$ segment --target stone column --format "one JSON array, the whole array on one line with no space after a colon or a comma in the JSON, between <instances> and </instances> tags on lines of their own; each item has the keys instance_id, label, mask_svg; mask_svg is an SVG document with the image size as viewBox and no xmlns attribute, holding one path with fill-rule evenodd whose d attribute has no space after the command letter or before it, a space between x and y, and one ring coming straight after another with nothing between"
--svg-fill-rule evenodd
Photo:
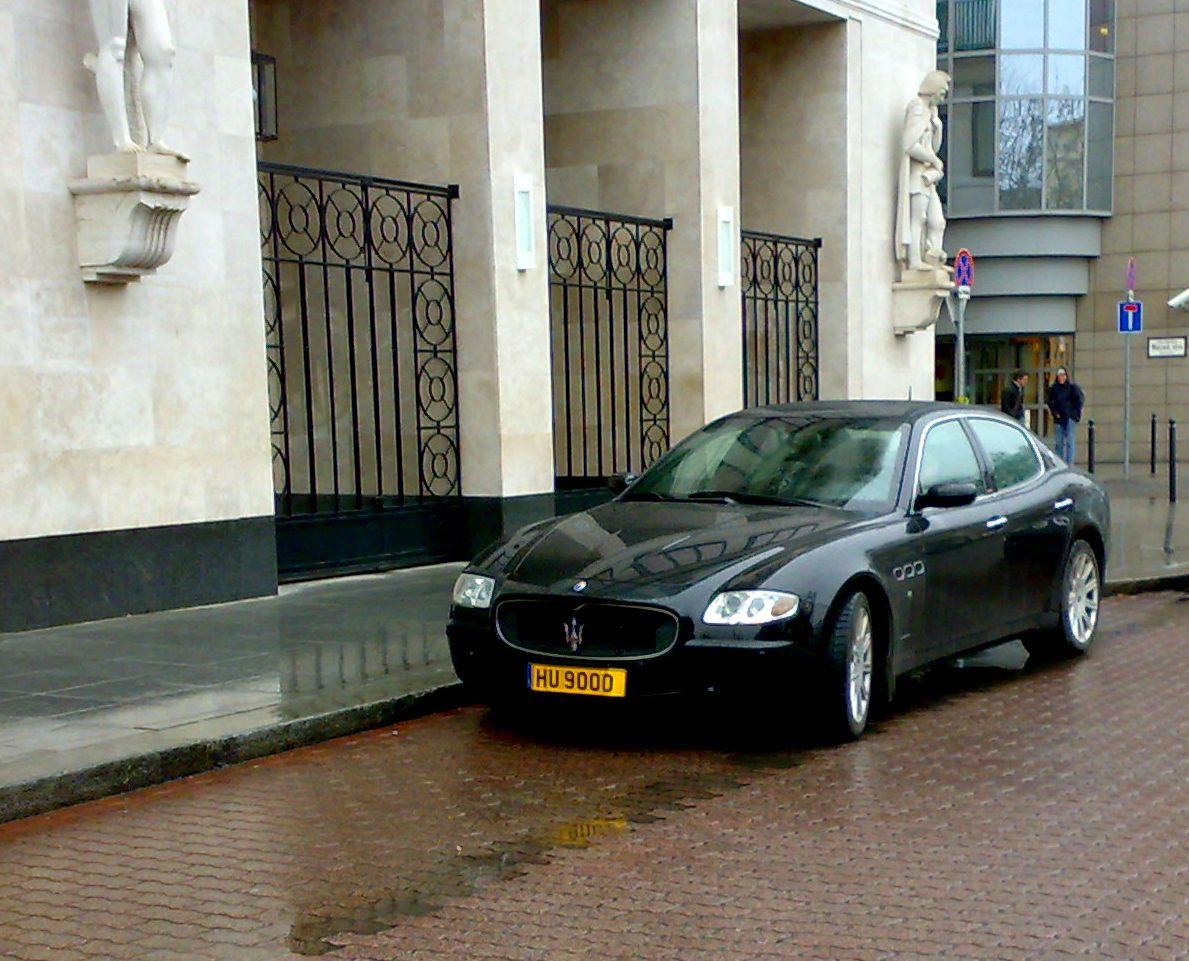
<instances>
[{"instance_id":1,"label":"stone column","mask_svg":"<svg viewBox=\"0 0 1189 961\"><path fill-rule=\"evenodd\" d=\"M740 220L739 157L738 29L736 4L711 0L693 0L694 17L679 21L690 26L689 50L697 65L693 109L688 113L690 156L671 167L668 193L674 226L669 239L670 393L671 436L674 443L713 418L741 407L742 399L741 309L738 266ZM720 208L732 211L733 280L720 288L718 237Z\"/></svg>"},{"instance_id":2,"label":"stone column","mask_svg":"<svg viewBox=\"0 0 1189 961\"><path fill-rule=\"evenodd\" d=\"M549 492L554 486L547 258L545 231L545 199L539 6L537 0L469 0L451 5L459 15L475 22L469 39L481 46L482 58L476 66L480 110L453 118L451 134L462 198L456 207L456 268L463 493L478 497L502 497ZM531 225L536 257L527 269L517 268L515 193L518 181L531 186Z\"/></svg>"}]
</instances>

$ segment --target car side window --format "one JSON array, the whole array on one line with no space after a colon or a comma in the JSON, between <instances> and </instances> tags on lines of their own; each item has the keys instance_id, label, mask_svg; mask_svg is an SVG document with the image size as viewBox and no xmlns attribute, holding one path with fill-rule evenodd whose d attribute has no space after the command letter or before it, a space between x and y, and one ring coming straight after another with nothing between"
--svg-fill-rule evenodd
<instances>
[{"instance_id":1,"label":"car side window","mask_svg":"<svg viewBox=\"0 0 1189 961\"><path fill-rule=\"evenodd\" d=\"M976 418L969 421L972 430L990 462L997 489L1004 490L1022 484L1040 475L1043 469L1041 462L1031 442L1023 430L1013 425L985 418Z\"/></svg>"},{"instance_id":2,"label":"car side window","mask_svg":"<svg viewBox=\"0 0 1189 961\"><path fill-rule=\"evenodd\" d=\"M957 420L942 423L930 428L925 438L922 450L918 487L919 494L936 485L948 483L972 483L981 494L986 490L981 468L969 439Z\"/></svg>"}]
</instances>

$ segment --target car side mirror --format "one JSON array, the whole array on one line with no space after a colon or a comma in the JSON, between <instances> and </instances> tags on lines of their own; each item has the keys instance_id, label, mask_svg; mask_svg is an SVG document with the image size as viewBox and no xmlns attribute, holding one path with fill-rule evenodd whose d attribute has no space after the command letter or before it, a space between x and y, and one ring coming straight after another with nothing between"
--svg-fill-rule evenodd
<instances>
[{"instance_id":1,"label":"car side mirror","mask_svg":"<svg viewBox=\"0 0 1189 961\"><path fill-rule=\"evenodd\" d=\"M952 482L932 486L918 496L915 503L915 507L918 511L928 507L940 507L944 508L962 506L972 503L978 496L978 488L974 483L964 482Z\"/></svg>"},{"instance_id":2,"label":"car side mirror","mask_svg":"<svg viewBox=\"0 0 1189 961\"><path fill-rule=\"evenodd\" d=\"M637 480L639 475L631 472L622 472L611 475L607 480L607 487L616 495L623 493L629 486Z\"/></svg>"}]
</instances>

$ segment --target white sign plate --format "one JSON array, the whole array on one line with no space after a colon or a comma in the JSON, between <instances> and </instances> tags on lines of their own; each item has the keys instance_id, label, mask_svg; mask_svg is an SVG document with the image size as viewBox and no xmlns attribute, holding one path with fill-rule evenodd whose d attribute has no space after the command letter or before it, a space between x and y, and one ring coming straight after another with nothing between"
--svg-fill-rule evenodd
<instances>
[{"instance_id":1,"label":"white sign plate","mask_svg":"<svg viewBox=\"0 0 1189 961\"><path fill-rule=\"evenodd\" d=\"M1187 356L1187 338L1183 336L1171 337L1149 338L1147 342L1147 357L1152 358L1182 358Z\"/></svg>"}]
</instances>

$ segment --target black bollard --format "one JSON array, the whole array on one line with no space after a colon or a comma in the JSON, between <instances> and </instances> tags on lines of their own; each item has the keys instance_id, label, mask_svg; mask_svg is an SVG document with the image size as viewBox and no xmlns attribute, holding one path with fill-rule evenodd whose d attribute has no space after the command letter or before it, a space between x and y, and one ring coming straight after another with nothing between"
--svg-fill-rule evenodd
<instances>
[{"instance_id":1,"label":"black bollard","mask_svg":"<svg viewBox=\"0 0 1189 961\"><path fill-rule=\"evenodd\" d=\"M1169 448L1169 503L1177 503L1177 461L1176 438L1176 420L1170 417L1169 424L1169 434L1168 438Z\"/></svg>"},{"instance_id":2,"label":"black bollard","mask_svg":"<svg viewBox=\"0 0 1189 961\"><path fill-rule=\"evenodd\" d=\"M1093 473L1095 469L1095 421L1092 419L1088 421L1088 472Z\"/></svg>"},{"instance_id":3,"label":"black bollard","mask_svg":"<svg viewBox=\"0 0 1189 961\"><path fill-rule=\"evenodd\" d=\"M1150 473L1155 476L1157 468L1157 414L1152 412L1150 424Z\"/></svg>"}]
</instances>

